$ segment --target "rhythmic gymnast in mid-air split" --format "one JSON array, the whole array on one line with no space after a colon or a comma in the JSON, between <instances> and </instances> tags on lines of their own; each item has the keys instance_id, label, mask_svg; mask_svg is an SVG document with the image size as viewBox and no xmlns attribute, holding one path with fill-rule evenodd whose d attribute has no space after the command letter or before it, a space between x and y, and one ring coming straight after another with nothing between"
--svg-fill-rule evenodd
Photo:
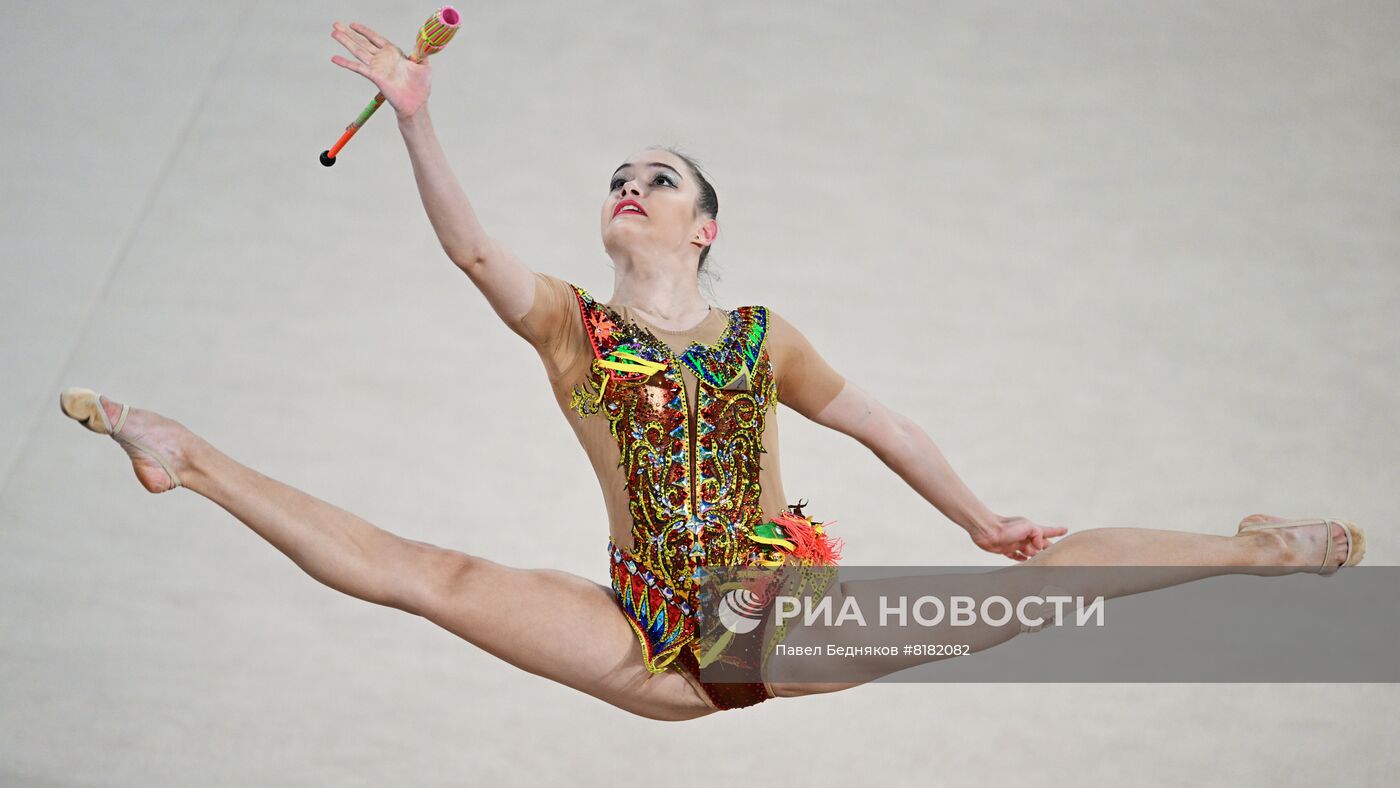
<instances>
[{"instance_id":1,"label":"rhythmic gymnast in mid-air split","mask_svg":"<svg viewBox=\"0 0 1400 788\"><path fill-rule=\"evenodd\" d=\"M602 242L615 267L612 296L602 300L570 282L533 270L485 232L448 164L428 116L430 71L365 25L334 23L331 36L352 54L331 61L372 81L395 110L427 214L447 255L479 290L506 325L538 351L555 397L599 477L610 524L606 557L612 588L560 571L514 569L478 556L396 536L342 509L244 466L172 419L76 388L61 394L63 413L122 444L143 487L156 494L184 486L223 507L321 583L355 597L422 616L503 660L637 714L678 721L767 700L846 688L848 683L765 681L718 683L702 680L700 644L696 632L698 574L703 566L833 565L842 547L825 524L786 500L779 474L777 404L856 439L968 534L978 547L1018 562L988 575L1011 587L1028 566L1172 566L1184 569L1178 579L1125 583L1106 592L1113 597L1208 576L1284 566L1327 574L1362 560L1365 535L1349 522L1251 515L1230 536L1133 528L1100 528L1067 533L1020 517L995 515L964 485L923 430L835 371L792 324L764 305L722 309L705 302L697 284L719 230L717 193L694 161L669 149L646 149L630 157L609 176L600 216ZM1014 623L957 633L983 650L1020 634Z\"/></svg>"}]
</instances>

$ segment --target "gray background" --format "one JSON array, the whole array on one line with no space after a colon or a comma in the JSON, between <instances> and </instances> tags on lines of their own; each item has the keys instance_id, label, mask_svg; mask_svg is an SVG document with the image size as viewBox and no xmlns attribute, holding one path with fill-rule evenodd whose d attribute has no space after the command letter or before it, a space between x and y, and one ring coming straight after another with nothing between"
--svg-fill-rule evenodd
<instances>
[{"instance_id":1,"label":"gray background","mask_svg":"<svg viewBox=\"0 0 1400 788\"><path fill-rule=\"evenodd\" d=\"M179 419L243 461L397 532L523 566L556 566L604 581L604 513L594 478L551 398L538 360L441 253L421 208L392 115L377 116L328 172L315 161L374 92L369 82L332 64L331 20L364 21L404 46L433 5L398 2L124 2L78 14L62 5L5 1L0 27L0 201L4 255L0 289L0 782L30 784L336 784L524 782L554 774L591 785L657 775L711 786L734 780L1045 785L1379 784L1397 771L1396 685L880 685L671 725L642 720L502 664L420 620L321 588L217 507L185 491L153 500L134 483L119 451L61 418L55 400L61 386L82 384ZM1078 529L1122 524L1229 534L1251 512L1347 517L1369 529L1369 563L1395 564L1400 252L1400 6L1393 2L607 3L465 5L466 29L434 63L433 112L446 149L488 228L533 266L610 295L613 278L596 227L609 173L648 143L679 143L707 164L721 195L717 304L765 303L785 313L844 374L923 426L992 509ZM857 444L783 411L785 487L848 540L851 564L997 564Z\"/></svg>"}]
</instances>

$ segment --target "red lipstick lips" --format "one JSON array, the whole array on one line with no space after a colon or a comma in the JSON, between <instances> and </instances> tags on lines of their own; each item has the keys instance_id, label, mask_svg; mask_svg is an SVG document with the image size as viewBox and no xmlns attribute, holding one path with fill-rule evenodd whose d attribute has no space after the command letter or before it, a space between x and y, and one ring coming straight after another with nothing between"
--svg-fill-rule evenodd
<instances>
[{"instance_id":1,"label":"red lipstick lips","mask_svg":"<svg viewBox=\"0 0 1400 788\"><path fill-rule=\"evenodd\" d=\"M635 208L638 213L643 216L647 215L644 209L634 199L624 199L617 204L614 209L613 218L615 218L623 213L626 208L630 207Z\"/></svg>"}]
</instances>

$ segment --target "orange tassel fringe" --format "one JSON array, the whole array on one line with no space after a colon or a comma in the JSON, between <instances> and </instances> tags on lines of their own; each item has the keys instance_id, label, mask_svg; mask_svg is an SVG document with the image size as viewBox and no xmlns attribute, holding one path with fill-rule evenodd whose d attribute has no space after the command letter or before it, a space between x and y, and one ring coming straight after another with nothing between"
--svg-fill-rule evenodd
<instances>
[{"instance_id":1,"label":"orange tassel fringe","mask_svg":"<svg viewBox=\"0 0 1400 788\"><path fill-rule=\"evenodd\" d=\"M782 527L785 537L795 545L791 553L805 564L809 562L814 565L833 566L840 562L844 541L827 537L823 527L825 523L814 522L788 511L784 511L772 519Z\"/></svg>"}]
</instances>

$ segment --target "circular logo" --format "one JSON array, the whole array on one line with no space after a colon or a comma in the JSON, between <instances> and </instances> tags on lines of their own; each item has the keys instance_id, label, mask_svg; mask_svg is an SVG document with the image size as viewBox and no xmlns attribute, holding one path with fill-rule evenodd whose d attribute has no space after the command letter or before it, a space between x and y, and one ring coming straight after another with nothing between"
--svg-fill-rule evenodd
<instances>
[{"instance_id":1,"label":"circular logo","mask_svg":"<svg viewBox=\"0 0 1400 788\"><path fill-rule=\"evenodd\" d=\"M721 599L717 609L718 616L723 626L728 630L736 634L747 634L756 629L762 619L768 600L762 595L743 587L729 590Z\"/></svg>"}]
</instances>

